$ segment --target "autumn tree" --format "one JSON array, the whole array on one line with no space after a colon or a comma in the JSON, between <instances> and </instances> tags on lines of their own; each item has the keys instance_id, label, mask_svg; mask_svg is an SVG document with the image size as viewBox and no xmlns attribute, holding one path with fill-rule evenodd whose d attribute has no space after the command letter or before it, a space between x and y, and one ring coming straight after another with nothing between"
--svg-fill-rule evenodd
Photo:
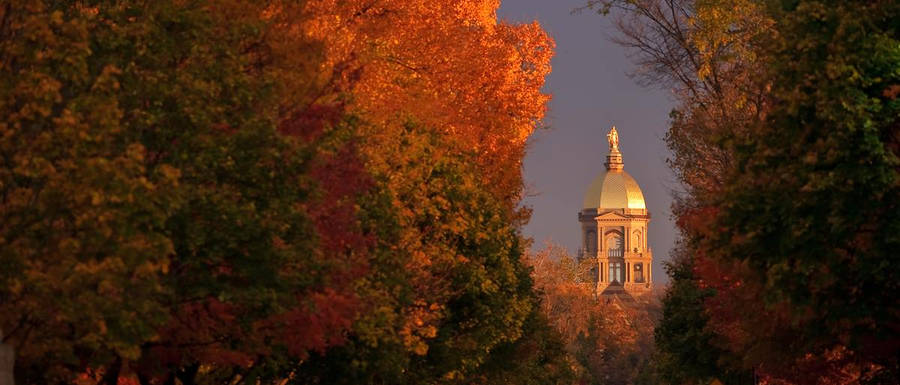
<instances>
[{"instance_id":1,"label":"autumn tree","mask_svg":"<svg viewBox=\"0 0 900 385\"><path fill-rule=\"evenodd\" d=\"M4 220L0 226L0 318L5 340L18 348L17 373L25 383L82 381L116 383L123 377L146 384L296 381L320 381L485 383L516 373L544 383L567 377L568 369L557 357L558 339L540 314L517 227L524 217L516 212L524 141L541 117L549 96L540 92L553 44L536 24L519 26L495 23L495 1L455 4L449 13L425 3L286 1L252 3L223 0L204 2L9 2L0 11L4 121L0 127L0 211Z\"/></svg>"},{"instance_id":2,"label":"autumn tree","mask_svg":"<svg viewBox=\"0 0 900 385\"><path fill-rule=\"evenodd\" d=\"M85 372L108 384L134 372L146 383L178 376L187 383L200 364L249 368L277 352L296 359L339 342L356 313L358 302L350 284L365 263L358 263L368 241L355 227L352 197L355 191L340 190L335 177L346 178L361 192L367 185L359 162L339 146L332 155L313 156L330 147L279 134L275 112L279 93L265 73L249 71L266 23L258 19L230 20L210 4L169 2L80 5L51 2L11 2L3 12L3 110L2 217L2 320L6 340L18 350L17 373L24 381L65 381Z\"/></svg>"},{"instance_id":3,"label":"autumn tree","mask_svg":"<svg viewBox=\"0 0 900 385\"><path fill-rule=\"evenodd\" d=\"M685 235L686 257L672 267L677 272L689 266L690 274L677 274L667 304L683 304L663 319L663 326L675 328L687 309L702 309L705 314L693 328L684 329L680 337L697 335L692 344L731 352L709 372L685 372L693 381L725 376L731 370L751 370L767 380L816 383L882 383L896 375L896 340L889 337L896 323L893 299L880 294L891 291L897 279L877 268L888 260L887 247L892 244L893 213L896 197L896 97L892 88L896 73L886 69L896 67L896 35L896 4L866 4L864 17L857 17L848 3L794 2L664 2L614 2L648 29L623 28L626 43L640 49L639 60L650 60L654 83L680 75L682 85L716 74L703 66L704 52L725 52L751 69L759 87L745 88L740 78L725 77L722 85L737 91L738 98L686 100L674 113L668 140L674 155L672 164L688 188L675 209ZM696 115L683 113L719 104L737 118L751 111L750 119L728 119L725 126L709 126L706 133L683 129L703 126ZM679 335L664 327L660 346L681 362L694 359L676 347ZM689 36L724 38L724 50L710 50L709 40L681 40L678 25L688 25ZM672 41L689 41L674 52L665 50ZM757 105L730 104L732 100L763 100ZM770 26L756 34L753 25ZM672 23L680 16L689 23ZM662 24L658 15L671 15Z\"/></svg>"},{"instance_id":4,"label":"autumn tree","mask_svg":"<svg viewBox=\"0 0 900 385\"><path fill-rule=\"evenodd\" d=\"M495 359L491 350L517 344L524 321L532 324L529 330L536 330L530 281L520 259L520 235L506 225L521 222L523 215L514 211L519 199L524 141L543 114L548 97L540 91L552 51L552 43L537 25L518 26L496 23L497 1L450 2L443 8L428 2L391 2L357 1L339 3L312 1L305 9L313 20L300 29L324 42L324 64L320 88L310 103L323 106L338 105L364 120L360 145L367 167L376 181L378 194L366 200L363 223L379 236L373 264L375 279L365 280L362 288L373 310L356 321L349 345L316 356L297 369L305 381L390 382L427 382L436 377L453 383L494 376L483 364Z\"/></svg>"},{"instance_id":5,"label":"autumn tree","mask_svg":"<svg viewBox=\"0 0 900 385\"><path fill-rule=\"evenodd\" d=\"M663 299L662 320L654 330L656 352L653 358L651 377L656 383L686 384L691 383L707 383L717 379L728 384L753 384L753 371L742 368L736 356L716 341L722 337L706 325L710 324L707 302L716 292L713 288L700 284L695 268L698 261L690 254L691 250L683 244L677 246L672 255L674 259L666 264L666 271L670 278L671 283Z\"/></svg>"},{"instance_id":6,"label":"autumn tree","mask_svg":"<svg viewBox=\"0 0 900 385\"><path fill-rule=\"evenodd\" d=\"M576 370L578 384L617 384L654 383L654 372L650 362L653 342L653 329L659 316L659 305L657 293L649 293L641 297L621 296L599 296L589 274L593 263L589 258L578 262L559 246L551 244L529 256L534 270L535 282L541 294L542 312L556 331L562 336L568 360Z\"/></svg>"},{"instance_id":7,"label":"autumn tree","mask_svg":"<svg viewBox=\"0 0 900 385\"><path fill-rule=\"evenodd\" d=\"M734 162L728 143L748 134L748 125L764 117L768 108L768 80L764 75L764 67L757 58L762 54L760 43L770 38L773 21L764 11L764 5L754 0L737 1L653 0L621 1L588 1L583 10L592 10L611 16L619 33L613 40L629 50L636 65L632 75L640 84L671 90L677 104L670 114L671 122L665 140L673 155L668 162L682 183L685 190L679 204L692 205L705 194L717 191Z\"/></svg>"},{"instance_id":8,"label":"autumn tree","mask_svg":"<svg viewBox=\"0 0 900 385\"><path fill-rule=\"evenodd\" d=\"M160 280L167 270L174 245L165 233L166 213L178 207L179 170L165 163L148 168L149 151L122 123L124 112L119 104L123 69L109 63L93 61L89 32L92 14L86 9L62 10L41 2L8 2L3 6L2 41L2 129L0 177L2 221L0 228L2 319L5 342L12 344L19 353L17 374L29 378L62 381L84 366L110 363L118 356L137 357L140 343L154 334L154 329L166 320L166 312L153 298L167 294Z\"/></svg>"},{"instance_id":9,"label":"autumn tree","mask_svg":"<svg viewBox=\"0 0 900 385\"><path fill-rule=\"evenodd\" d=\"M777 356L763 357L759 363L777 376L803 382L834 382L891 383L898 373L897 298L888 294L897 289L898 277L888 266L900 240L895 233L898 226L898 123L900 108L896 95L900 57L897 18L900 6L888 3L871 4L802 2L773 4L771 12L778 22L778 38L771 47L772 97L778 102L756 134L736 146L736 169L719 201L722 209L708 225L727 230L710 235L701 246L713 257L741 266L763 289L766 308L791 325L786 361ZM744 349L756 349L776 342L765 339L743 343ZM744 328L751 330L767 324L755 321Z\"/></svg>"},{"instance_id":10,"label":"autumn tree","mask_svg":"<svg viewBox=\"0 0 900 385\"><path fill-rule=\"evenodd\" d=\"M346 101L351 111L379 126L402 125L409 119L455 138L465 150L474 152L483 174L485 185L512 210L520 199L521 185L521 163L527 138L544 115L549 96L541 91L553 51L553 42L537 24L514 25L497 21L498 0L432 1L389 1L357 0L341 2L316 0L308 2L308 9L314 19L305 27L309 34L323 40L325 47L324 90L316 95L319 102Z\"/></svg>"},{"instance_id":11,"label":"autumn tree","mask_svg":"<svg viewBox=\"0 0 900 385\"><path fill-rule=\"evenodd\" d=\"M529 269L522 259L520 239L503 204L481 186L473 154L455 152L458 147L438 133L411 124L377 138L380 150L369 155L379 193L369 198L365 224L379 234L372 265L374 278L362 281L362 290L372 309L357 320L348 344L314 356L297 367L298 381L309 383L418 383L438 381L452 383L478 383L478 378L498 377L492 370L514 373L509 364L500 365L495 354L513 355L525 332L552 334L539 317ZM556 364L556 358L542 350L521 351L520 369L536 364L543 376L563 376L567 367ZM552 339L533 343L552 343Z\"/></svg>"},{"instance_id":12,"label":"autumn tree","mask_svg":"<svg viewBox=\"0 0 900 385\"><path fill-rule=\"evenodd\" d=\"M586 7L614 17L619 34L614 40L631 51L637 67L633 74L641 84L672 90L677 104L670 114L670 125L665 138L672 155L668 162L684 188L677 193L673 208L683 239L667 268L672 283L664 300L663 318L656 332L657 352L654 365L660 380L674 383L707 382L717 377L723 380L732 379L742 369L733 367L738 357L729 357L729 351L718 344L719 337L707 327L706 301L715 291L703 284L694 272L698 234L690 228L690 214L702 215L714 206L712 199L717 195L735 163L732 147L735 140L751 134L750 125L764 117L770 105L764 66L758 58L762 53L760 42L770 38L772 21L760 3L752 1L727 2L711 1L649 0L645 1L591 1Z\"/></svg>"}]
</instances>

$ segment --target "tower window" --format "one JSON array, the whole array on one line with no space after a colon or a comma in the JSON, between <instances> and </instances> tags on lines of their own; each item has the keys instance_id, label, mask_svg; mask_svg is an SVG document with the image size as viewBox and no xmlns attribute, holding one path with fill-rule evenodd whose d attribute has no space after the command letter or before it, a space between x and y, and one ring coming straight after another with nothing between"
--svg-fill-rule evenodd
<instances>
[{"instance_id":1,"label":"tower window","mask_svg":"<svg viewBox=\"0 0 900 385\"><path fill-rule=\"evenodd\" d=\"M609 279L611 283L620 283L620 284L624 281L622 263L620 262L609 262Z\"/></svg>"},{"instance_id":2,"label":"tower window","mask_svg":"<svg viewBox=\"0 0 900 385\"><path fill-rule=\"evenodd\" d=\"M634 282L639 283L644 283L644 277L643 272L642 263L636 263L632 266L634 266Z\"/></svg>"},{"instance_id":3,"label":"tower window","mask_svg":"<svg viewBox=\"0 0 900 385\"><path fill-rule=\"evenodd\" d=\"M607 236L607 255L610 257L622 257L624 254L624 247L622 237L618 234L612 233Z\"/></svg>"}]
</instances>

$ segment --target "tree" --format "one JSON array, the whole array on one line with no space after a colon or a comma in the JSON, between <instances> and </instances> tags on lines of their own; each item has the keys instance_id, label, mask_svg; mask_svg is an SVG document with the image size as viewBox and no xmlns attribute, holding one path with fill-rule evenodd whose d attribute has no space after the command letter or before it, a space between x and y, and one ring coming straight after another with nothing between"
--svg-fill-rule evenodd
<instances>
[{"instance_id":1,"label":"tree","mask_svg":"<svg viewBox=\"0 0 900 385\"><path fill-rule=\"evenodd\" d=\"M296 368L297 381L309 383L383 383L468 382L479 376L491 376L482 366L498 347L510 345L521 337L525 323L531 316L535 299L527 267L521 259L519 236L510 224L510 213L490 194L478 185L479 173L472 162L473 154L456 152L457 146L438 133L411 124L386 135L368 138L379 141L378 150L368 154L378 192L369 198L364 224L378 233L378 245L373 253L373 278L362 282L362 291L373 307L356 322L348 344L313 357Z\"/></svg>"},{"instance_id":2,"label":"tree","mask_svg":"<svg viewBox=\"0 0 900 385\"><path fill-rule=\"evenodd\" d=\"M314 20L299 29L323 41L325 66L320 79L322 87L313 94L312 104L323 106L339 105L363 119L361 149L366 164L375 179L377 192L366 199L363 222L379 240L373 255L373 278L364 280L361 289L372 308L356 321L349 345L315 356L297 369L302 381L393 382L463 382L491 374L481 368L493 349L516 343L533 304L529 280L520 260L520 237L510 225L525 219L515 211L521 189L520 169L525 140L541 117L549 96L540 92L552 52L552 43L537 25L515 26L495 23L496 1L455 2L439 8L428 2L390 2L354 1L337 4L316 0L304 9Z\"/></svg>"},{"instance_id":3,"label":"tree","mask_svg":"<svg viewBox=\"0 0 900 385\"><path fill-rule=\"evenodd\" d=\"M691 335L715 335L707 344L732 353L727 368L750 370L770 381L810 383L884 382L896 376L896 340L890 336L895 320L896 301L881 294L894 289L896 278L880 270L895 239L892 211L896 203L896 97L892 87L897 60L896 49L896 4L866 4L864 17L851 16L854 5L816 2L666 2L655 8L642 2L624 2L626 11L650 23L653 34L625 35L638 48L649 48L650 63L675 65L652 67L657 81L678 77L684 85L693 83L690 73L702 80L718 72L703 67L704 52L723 52L745 64L758 87L743 87L742 77L725 77L723 87L736 90L737 99L724 95L721 100L761 100L746 116L740 108L721 109L731 116L751 119L725 119L726 126L712 126L707 134L684 129L702 126L702 116L684 111L704 110L707 99L688 100L674 115L668 141L675 155L672 164L688 188L675 211L687 240L693 272L674 284L670 304L692 304L690 290L677 299L677 288L691 285L710 294L702 303L707 318L692 329ZM672 41L681 42L677 15L699 27L702 38L666 51ZM677 318L666 317L662 325L677 326ZM753 25L771 26L770 32L754 30ZM724 162L710 161L716 153L725 155ZM719 50L709 41L727 43ZM714 33L701 32L710 24ZM669 349L675 358L685 356Z\"/></svg>"},{"instance_id":4,"label":"tree","mask_svg":"<svg viewBox=\"0 0 900 385\"><path fill-rule=\"evenodd\" d=\"M778 38L770 48L772 94L777 103L757 134L736 146L736 169L720 199L722 210L709 225L725 229L702 245L714 258L746 265L749 277L762 285L766 308L777 314L778 306L790 307L783 317L793 333L791 343L781 349L789 359L766 357L759 361L778 376L803 382L795 377L816 373L813 381L847 380L885 384L897 375L900 344L892 330L897 323L897 299L886 294L897 288L897 276L886 268L896 245L898 186L897 140L898 104L892 91L899 75L895 71L900 59L897 43L897 4L867 4L861 17L854 4L804 2L773 5L771 11L778 22ZM765 339L745 344L747 350L775 342ZM746 329L761 327L765 323L751 323Z\"/></svg>"},{"instance_id":5,"label":"tree","mask_svg":"<svg viewBox=\"0 0 900 385\"><path fill-rule=\"evenodd\" d=\"M165 312L151 298L167 293L159 281L168 268L168 256L175 248L163 230L167 212L178 206L179 170L166 164L147 167L148 151L121 123L123 112L118 102L122 69L112 64L91 61L90 19L85 10L73 10L76 16L41 2L10 2L4 5L2 39L2 104L0 186L2 218L0 244L2 299L2 323L6 341L15 346L23 364L53 361L37 370L18 370L19 375L58 381L71 376L71 369L87 359L89 365L110 362L114 356L136 357L139 343L153 334L153 328L165 320ZM94 353L81 358L82 350Z\"/></svg>"},{"instance_id":6,"label":"tree","mask_svg":"<svg viewBox=\"0 0 900 385\"><path fill-rule=\"evenodd\" d=\"M539 120L549 97L540 91L553 45L539 27L495 24L496 2L468 2L448 13L424 3L289 1L255 2L220 1L10 2L0 9L1 110L7 118L0 127L0 261L0 327L20 354L16 373L32 382L81 382L202 383L357 379L361 381L478 382L520 369L541 372L548 381L566 376L551 354L558 344L540 316L517 228L523 217L516 212L524 141ZM517 356L520 366L499 365L500 357Z\"/></svg>"},{"instance_id":7,"label":"tree","mask_svg":"<svg viewBox=\"0 0 900 385\"><path fill-rule=\"evenodd\" d=\"M637 67L632 75L642 84L671 90L678 104L670 115L672 120L665 139L673 157L667 161L683 184L683 198L676 202L691 207L702 204L705 194L716 193L734 162L730 147L735 139L749 135L749 126L766 116L770 103L768 97L769 79L764 76L765 67L760 57L763 53L762 43L771 38L773 20L765 11L765 6L756 1L726 1L660 0L614 1L588 1L584 9L593 9L602 14L613 14L620 35L614 40L630 51Z\"/></svg>"},{"instance_id":8,"label":"tree","mask_svg":"<svg viewBox=\"0 0 900 385\"><path fill-rule=\"evenodd\" d=\"M627 384L636 383L653 375L650 371L653 329L659 316L657 293L649 293L643 296L622 298L609 296L597 296L589 273L592 268L590 260L576 261L558 246L549 245L531 256L530 261L535 270L535 282L541 294L542 312L556 331L562 336L568 360L576 371L577 383L590 384Z\"/></svg>"},{"instance_id":9,"label":"tree","mask_svg":"<svg viewBox=\"0 0 900 385\"><path fill-rule=\"evenodd\" d=\"M336 100L346 101L351 111L378 126L403 125L409 119L453 137L468 151L474 152L491 192L505 202L510 211L516 206L521 194L521 164L526 139L543 116L550 97L541 91L553 51L553 42L537 24L515 25L496 22L497 0L434 1L385 1L359 0L340 2L318 0L309 2L308 9L315 19L306 26L307 32L325 42L324 90L317 94L320 104Z\"/></svg>"},{"instance_id":10,"label":"tree","mask_svg":"<svg viewBox=\"0 0 900 385\"><path fill-rule=\"evenodd\" d=\"M729 384L752 384L753 374L741 369L740 362L734 362L734 356L716 341L721 336L707 326L710 324L707 308L707 301L716 294L715 289L702 284L695 273L695 264L701 263L686 252L690 249L681 244L673 253L674 259L665 266L672 282L663 299L663 311L662 320L653 332L657 352L654 358L656 380L671 384L708 383L716 379Z\"/></svg>"},{"instance_id":11,"label":"tree","mask_svg":"<svg viewBox=\"0 0 900 385\"><path fill-rule=\"evenodd\" d=\"M673 211L682 234L681 247L673 254L674 262L667 267L672 283L663 300L664 312L656 333L655 369L661 376L656 380L674 383L708 382L713 378L734 381L746 378L738 356L732 356L717 334L710 329L707 302L716 293L715 288L703 282L693 270L699 266L697 239L703 236L695 225L717 209L714 199L718 196L735 163L733 148L735 141L752 134L751 126L765 117L770 105L764 62L760 58L764 51L761 43L771 38L773 21L762 4L754 1L723 2L715 1L649 0L645 1L590 1L587 6L604 14L613 13L620 34L615 41L631 51L638 68L634 74L641 84L672 89L678 104L672 112L666 142L673 155L667 160L684 188L676 193ZM705 264L716 264L707 259Z\"/></svg>"},{"instance_id":12,"label":"tree","mask_svg":"<svg viewBox=\"0 0 900 385\"><path fill-rule=\"evenodd\" d=\"M172 2L79 4L16 2L6 4L2 34L4 103L2 185L3 328L19 353L17 374L33 382L66 381L86 372L109 384L135 370L143 382L178 377L188 384L202 364L247 368L278 351L299 360L310 351L339 343L359 308L351 284L368 241L355 227L352 196L357 191L335 190L347 181L362 192L367 188L359 162L353 163L352 147L336 147L334 156L312 155L329 147L279 134L273 112L278 94L266 74L247 70L266 23L254 18L230 20L207 4Z\"/></svg>"}]
</instances>

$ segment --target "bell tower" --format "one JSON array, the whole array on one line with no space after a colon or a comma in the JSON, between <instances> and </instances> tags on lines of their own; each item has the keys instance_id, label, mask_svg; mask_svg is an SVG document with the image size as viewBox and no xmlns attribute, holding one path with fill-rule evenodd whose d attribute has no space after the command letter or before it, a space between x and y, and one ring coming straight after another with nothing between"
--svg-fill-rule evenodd
<instances>
[{"instance_id":1,"label":"bell tower","mask_svg":"<svg viewBox=\"0 0 900 385\"><path fill-rule=\"evenodd\" d=\"M624 163L619 147L619 139L617 129L613 126L607 136L610 151L606 157L605 167L589 186L578 218L581 225L582 245L578 254L579 261L589 259L594 267L591 271L591 279L596 284L597 294L611 294L622 293L639 294L649 291L652 281L652 252L648 243L648 227L650 219L641 189L637 183L624 169Z\"/></svg>"}]
</instances>

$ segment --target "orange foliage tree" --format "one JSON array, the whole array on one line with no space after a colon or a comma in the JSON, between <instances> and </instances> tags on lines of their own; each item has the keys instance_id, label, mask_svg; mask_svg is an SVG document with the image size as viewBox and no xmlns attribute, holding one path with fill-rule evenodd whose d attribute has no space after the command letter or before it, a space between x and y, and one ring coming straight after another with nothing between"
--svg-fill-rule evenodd
<instances>
[{"instance_id":1,"label":"orange foliage tree","mask_svg":"<svg viewBox=\"0 0 900 385\"><path fill-rule=\"evenodd\" d=\"M319 104L346 103L350 110L376 126L395 125L410 121L457 138L465 149L475 151L484 174L485 183L495 195L508 201L511 206L518 201L521 184L521 164L525 142L543 116L550 97L541 91L545 76L549 73L554 43L537 23L518 25L497 22L498 0L433 1L355 0L350 1L310 0L306 8L313 20L302 27L304 33L322 41L325 49L320 81L323 86L314 97Z\"/></svg>"},{"instance_id":2,"label":"orange foliage tree","mask_svg":"<svg viewBox=\"0 0 900 385\"><path fill-rule=\"evenodd\" d=\"M286 379L337 382L462 382L525 373L551 378L568 370L554 359L552 337L540 315L516 226L523 217L517 212L524 142L542 116L549 96L540 91L554 45L537 24L513 25L495 22L498 2L320 1L220 1L92 2L14 1L0 8L0 87L5 121L0 124L0 325L19 353L17 373L32 382L65 382L74 378L111 384L126 376L144 383L248 382Z\"/></svg>"},{"instance_id":3,"label":"orange foliage tree","mask_svg":"<svg viewBox=\"0 0 900 385\"><path fill-rule=\"evenodd\" d=\"M652 383L651 357L654 327L660 311L657 292L636 298L628 296L597 296L596 284L591 281L590 274L592 263L588 258L577 262L560 246L551 244L529 256L529 262L534 270L535 284L541 294L541 311L553 327L562 337L565 346L566 358L576 370L579 384L617 384Z\"/></svg>"}]
</instances>

